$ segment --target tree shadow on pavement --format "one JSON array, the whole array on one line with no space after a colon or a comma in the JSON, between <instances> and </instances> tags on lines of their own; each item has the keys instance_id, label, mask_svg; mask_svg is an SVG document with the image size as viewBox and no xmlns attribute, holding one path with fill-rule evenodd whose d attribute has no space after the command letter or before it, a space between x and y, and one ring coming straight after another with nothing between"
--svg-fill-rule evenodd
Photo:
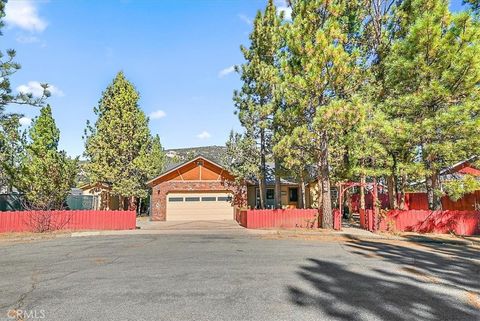
<instances>
[{"instance_id":1,"label":"tree shadow on pavement","mask_svg":"<svg viewBox=\"0 0 480 321\"><path fill-rule=\"evenodd\" d=\"M353 253L366 257L374 255L385 261L401 265L404 267L416 270L423 274L432 276L441 279L443 283L447 283L452 286L469 290L480 292L480 253L479 249L470 246L462 245L431 243L416 244L407 242L399 242L395 243L387 242L380 242L352 239L346 244L346 249Z\"/></svg>"},{"instance_id":2,"label":"tree shadow on pavement","mask_svg":"<svg viewBox=\"0 0 480 321\"><path fill-rule=\"evenodd\" d=\"M297 273L301 281L287 288L291 302L300 307L313 308L335 320L386 320L393 321L416 320L475 320L480 321L480 308L474 300L479 296L479 264L463 257L461 249L445 247L438 253L428 247L421 249L410 248L406 245L397 245L375 242L352 240L346 246L347 251L359 256L354 264L348 264L310 258L300 267ZM478 254L467 248L466 254L478 258Z\"/></svg>"}]
</instances>

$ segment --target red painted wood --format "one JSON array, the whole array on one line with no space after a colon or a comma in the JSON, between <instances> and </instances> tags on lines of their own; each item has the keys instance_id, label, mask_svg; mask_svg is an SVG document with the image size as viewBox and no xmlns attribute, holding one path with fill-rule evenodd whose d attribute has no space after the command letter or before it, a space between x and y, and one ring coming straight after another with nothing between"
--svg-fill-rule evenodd
<instances>
[{"instance_id":1,"label":"red painted wood","mask_svg":"<svg viewBox=\"0 0 480 321\"><path fill-rule=\"evenodd\" d=\"M459 235L476 235L480 234L480 211L465 211L449 210L443 211L413 210L404 211L396 210L392 210L387 213L385 218L380 221L379 228L382 232L390 229L398 231L409 231L423 233L448 233L453 232Z\"/></svg>"},{"instance_id":2,"label":"red painted wood","mask_svg":"<svg viewBox=\"0 0 480 321\"><path fill-rule=\"evenodd\" d=\"M341 216L340 210L336 209L334 210L333 211L333 221L334 229L337 230L341 230L342 217Z\"/></svg>"},{"instance_id":3,"label":"red painted wood","mask_svg":"<svg viewBox=\"0 0 480 321\"><path fill-rule=\"evenodd\" d=\"M365 210L359 209L359 213L360 227L364 229L366 229L366 214Z\"/></svg>"},{"instance_id":4,"label":"red painted wood","mask_svg":"<svg viewBox=\"0 0 480 321\"><path fill-rule=\"evenodd\" d=\"M116 230L135 229L136 225L136 215L135 211L106 211L84 210L76 211L28 211L0 212L0 232L26 232L35 230L35 222L44 215L50 217L54 226L64 230Z\"/></svg>"},{"instance_id":5,"label":"red painted wood","mask_svg":"<svg viewBox=\"0 0 480 321\"><path fill-rule=\"evenodd\" d=\"M236 221L242 226L253 229L284 228L310 228L313 223L314 227L318 226L318 222L314 221L318 213L318 209L278 209L274 210L236 210Z\"/></svg>"}]
</instances>

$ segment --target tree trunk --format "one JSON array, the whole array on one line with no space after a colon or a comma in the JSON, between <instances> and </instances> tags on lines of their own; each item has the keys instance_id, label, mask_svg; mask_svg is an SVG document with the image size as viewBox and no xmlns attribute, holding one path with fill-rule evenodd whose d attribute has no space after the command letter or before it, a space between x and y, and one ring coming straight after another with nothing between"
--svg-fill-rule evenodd
<instances>
[{"instance_id":1,"label":"tree trunk","mask_svg":"<svg viewBox=\"0 0 480 321\"><path fill-rule=\"evenodd\" d=\"M300 197L301 203L299 207L303 209L306 208L306 195L305 186L305 182L303 174L300 177L300 187L301 199Z\"/></svg>"},{"instance_id":2,"label":"tree trunk","mask_svg":"<svg viewBox=\"0 0 480 321\"><path fill-rule=\"evenodd\" d=\"M319 172L317 182L318 189L317 198L318 217L318 227L321 227L322 222L321 224L320 218L322 217L322 209L323 205L322 194L322 189L323 189L322 185L322 181L320 177L320 169Z\"/></svg>"},{"instance_id":3,"label":"tree trunk","mask_svg":"<svg viewBox=\"0 0 480 321\"><path fill-rule=\"evenodd\" d=\"M427 177L426 180L427 196L429 208L431 210L441 210L441 202L436 192L438 188L438 176L439 176L437 171L434 171L434 173Z\"/></svg>"},{"instance_id":4,"label":"tree trunk","mask_svg":"<svg viewBox=\"0 0 480 321\"><path fill-rule=\"evenodd\" d=\"M265 130L261 128L260 135L260 163L261 161L260 168L261 173L260 176L259 188L260 196L260 208L265 210L266 206L266 176L267 172L266 167L266 156L265 135Z\"/></svg>"},{"instance_id":5,"label":"tree trunk","mask_svg":"<svg viewBox=\"0 0 480 321\"><path fill-rule=\"evenodd\" d=\"M360 191L360 210L362 210L364 211L366 206L365 205L365 192L366 176L363 174L362 173L360 180L361 184Z\"/></svg>"},{"instance_id":6,"label":"tree trunk","mask_svg":"<svg viewBox=\"0 0 480 321\"><path fill-rule=\"evenodd\" d=\"M344 192L345 198L342 203L346 203L346 208L348 209L348 214L347 216L349 220L352 220L353 216L352 215L353 213L351 203L351 198L352 190L349 188ZM343 207L342 208L342 213L345 213L345 207ZM343 206L343 204L341 205Z\"/></svg>"},{"instance_id":7,"label":"tree trunk","mask_svg":"<svg viewBox=\"0 0 480 321\"><path fill-rule=\"evenodd\" d=\"M387 177L388 192L389 202L389 208L392 209L397 209L397 198L395 186L396 184L395 178L393 174L391 174L391 175Z\"/></svg>"},{"instance_id":8,"label":"tree trunk","mask_svg":"<svg viewBox=\"0 0 480 321\"><path fill-rule=\"evenodd\" d=\"M326 132L323 132L320 143L320 158L319 162L320 176L321 185L322 189L321 193L322 205L322 228L327 229L333 229L333 219L331 201L331 196L329 175L328 148L328 137Z\"/></svg>"},{"instance_id":9,"label":"tree trunk","mask_svg":"<svg viewBox=\"0 0 480 321\"><path fill-rule=\"evenodd\" d=\"M406 182L407 178L406 175L402 175L400 185L400 191L397 191L397 195L399 195L399 206L398 206L400 210L405 210L406 205L405 198L405 190Z\"/></svg>"},{"instance_id":10,"label":"tree trunk","mask_svg":"<svg viewBox=\"0 0 480 321\"><path fill-rule=\"evenodd\" d=\"M280 164L277 158L276 157L274 161L275 163L275 189L274 193L275 201L275 207L276 209L280 209L282 208L281 195L281 182L279 173L280 169Z\"/></svg>"}]
</instances>

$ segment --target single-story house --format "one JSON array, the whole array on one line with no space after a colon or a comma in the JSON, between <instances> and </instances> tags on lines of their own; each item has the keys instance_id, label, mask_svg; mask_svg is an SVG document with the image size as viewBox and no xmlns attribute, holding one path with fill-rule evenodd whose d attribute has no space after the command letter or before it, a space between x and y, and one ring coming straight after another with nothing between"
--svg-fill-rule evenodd
<instances>
[{"instance_id":1,"label":"single-story house","mask_svg":"<svg viewBox=\"0 0 480 321\"><path fill-rule=\"evenodd\" d=\"M93 196L93 206L92 206L94 210L119 210L120 206L120 202L119 197L111 194L111 184L107 182L99 182L97 183L89 183L79 187L82 191L82 195L89 195Z\"/></svg>"},{"instance_id":2,"label":"single-story house","mask_svg":"<svg viewBox=\"0 0 480 321\"><path fill-rule=\"evenodd\" d=\"M300 184L292 180L284 179L280 179L281 202L282 208L303 208L301 190ZM260 208L260 190L258 184L255 182L247 182L247 202L249 208ZM317 183L313 182L305 185L305 208L312 208L316 203ZM266 186L266 208L274 208L275 204L275 183L273 179L267 179Z\"/></svg>"},{"instance_id":3,"label":"single-story house","mask_svg":"<svg viewBox=\"0 0 480 321\"><path fill-rule=\"evenodd\" d=\"M232 198L234 192L228 182L232 182L234 178L223 166L214 161L210 160L203 156L197 156L190 160L172 166L157 177L146 183L152 190L150 209L151 220L157 221L172 220L232 220L234 215L234 209L232 205Z\"/></svg>"},{"instance_id":4,"label":"single-story house","mask_svg":"<svg viewBox=\"0 0 480 321\"><path fill-rule=\"evenodd\" d=\"M221 156L225 148L221 146L209 146L203 147L171 150L167 151L167 165L165 171L157 177L146 183L152 190L150 201L150 210L151 220L158 221L171 220L231 220L234 216L234 207L232 203L232 198L238 195L239 191L235 189L234 178L223 165ZM283 208L296 208L301 206L301 194L299 184L282 178L281 183L281 200ZM246 200L246 204L250 208L258 208L260 200L258 184L254 182L248 182L242 192L241 198ZM269 179L267 183L267 196L266 205L273 208L274 204L275 193L273 180ZM306 207L313 207L316 192L316 184L312 184L315 188L310 188L310 184L306 186Z\"/></svg>"}]
</instances>

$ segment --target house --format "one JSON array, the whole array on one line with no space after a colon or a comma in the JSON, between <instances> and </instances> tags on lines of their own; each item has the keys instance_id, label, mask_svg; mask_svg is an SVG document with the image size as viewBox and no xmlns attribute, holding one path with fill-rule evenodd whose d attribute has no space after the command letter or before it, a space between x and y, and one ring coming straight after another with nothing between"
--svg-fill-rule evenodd
<instances>
[{"instance_id":1,"label":"house","mask_svg":"<svg viewBox=\"0 0 480 321\"><path fill-rule=\"evenodd\" d=\"M99 182L97 183L91 183L85 184L79 187L82 195L88 195L93 196L93 200L92 209L97 210L120 210L120 202L119 197L111 194L111 184L107 182Z\"/></svg>"},{"instance_id":2,"label":"house","mask_svg":"<svg viewBox=\"0 0 480 321\"><path fill-rule=\"evenodd\" d=\"M172 166L157 177L146 183L152 189L150 209L151 220L157 221L172 220L233 220L234 210L231 202L234 192L229 182L234 182L234 177L221 165L200 155L194 158Z\"/></svg>"},{"instance_id":3,"label":"house","mask_svg":"<svg viewBox=\"0 0 480 321\"><path fill-rule=\"evenodd\" d=\"M303 208L302 204L303 200L301 193L301 187L299 183L293 180L281 178L280 180L281 202L282 208ZM257 182L251 181L247 183L247 201L249 208L260 208L260 190ZM316 203L316 198L317 184L314 182L305 186L305 208L312 208ZM274 208L275 204L275 182L273 178L268 178L266 182L266 201L265 208Z\"/></svg>"},{"instance_id":4,"label":"house","mask_svg":"<svg viewBox=\"0 0 480 321\"><path fill-rule=\"evenodd\" d=\"M240 192L234 183L234 177L223 164L223 155L226 147L216 146L208 146L206 147L166 150L167 164L164 172L147 183L152 190L150 205L151 220L157 221L172 220L232 220L234 215L234 208L232 204L232 199L242 192L241 198L246 199L249 208L259 208L259 192L258 185L254 182L248 182L244 189ZM293 181L281 179L282 207L295 208L301 206L301 196L299 184ZM274 180L267 180L267 207L274 207ZM307 188L306 206L311 207L314 191Z\"/></svg>"}]
</instances>

